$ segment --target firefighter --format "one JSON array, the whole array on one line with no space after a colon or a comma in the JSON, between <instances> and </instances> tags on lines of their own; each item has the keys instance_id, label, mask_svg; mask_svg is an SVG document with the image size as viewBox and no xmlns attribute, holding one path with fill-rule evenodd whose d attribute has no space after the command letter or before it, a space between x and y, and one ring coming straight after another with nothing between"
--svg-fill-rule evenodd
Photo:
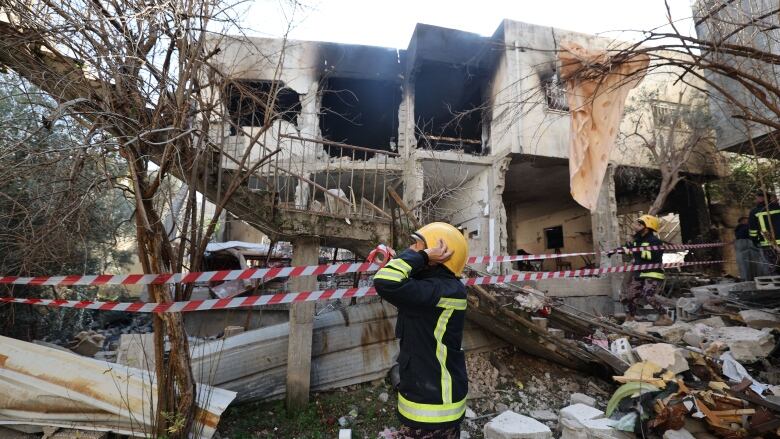
<instances>
[{"instance_id":1,"label":"firefighter","mask_svg":"<svg viewBox=\"0 0 780 439\"><path fill-rule=\"evenodd\" d=\"M400 340L400 351L397 359L400 377L397 412L403 427L399 432L401 438L450 439L460 438L460 425L465 414L468 383L462 340L467 303L465 286L460 280L468 254L468 244L462 233L450 224L436 222L426 225L413 233L414 243L387 263L374 277L374 284L379 295L398 308L396 335Z\"/></svg>"},{"instance_id":2,"label":"firefighter","mask_svg":"<svg viewBox=\"0 0 780 439\"><path fill-rule=\"evenodd\" d=\"M621 302L624 306L626 311L626 320L631 321L635 319L637 307L643 300L654 308L660 314L655 323L656 326L667 326L673 323L666 314L666 310L662 303L657 296L663 285L665 278L663 268L651 268L635 272L632 280L627 289L621 296ZM633 226L635 234L632 242L627 244L628 247L635 248L664 245L657 235L659 225L659 219L651 215L642 215ZM662 264L663 250L639 250L633 252L634 264L638 265L645 264Z\"/></svg>"},{"instance_id":3,"label":"firefighter","mask_svg":"<svg viewBox=\"0 0 780 439\"><path fill-rule=\"evenodd\" d=\"M778 265L777 254L774 247L780 243L780 207L776 194L769 194L769 203L767 203L763 192L756 192L756 206L750 211L748 219L749 235L759 248L762 254L763 263L759 270L759 275L772 275L778 273Z\"/></svg>"}]
</instances>

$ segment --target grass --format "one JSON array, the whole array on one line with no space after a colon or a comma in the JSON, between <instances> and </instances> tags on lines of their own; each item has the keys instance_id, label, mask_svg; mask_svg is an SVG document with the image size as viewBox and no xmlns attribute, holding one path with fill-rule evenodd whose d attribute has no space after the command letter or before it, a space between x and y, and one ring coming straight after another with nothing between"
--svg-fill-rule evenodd
<instances>
[{"instance_id":1,"label":"grass","mask_svg":"<svg viewBox=\"0 0 780 439\"><path fill-rule=\"evenodd\" d=\"M293 413L288 413L283 401L276 401L246 404L230 407L222 417L219 429L220 437L224 439L287 438L308 439L329 439L337 437L340 428L352 428L352 437L375 439L385 427L400 427L395 412L396 396L384 385L377 386L367 385L351 386L349 389L313 394L307 407L303 410ZM357 417L351 420L347 427L341 427L338 421L340 417L348 417L351 410L357 410ZM378 397L383 392L388 394L389 398L387 402L380 401Z\"/></svg>"}]
</instances>

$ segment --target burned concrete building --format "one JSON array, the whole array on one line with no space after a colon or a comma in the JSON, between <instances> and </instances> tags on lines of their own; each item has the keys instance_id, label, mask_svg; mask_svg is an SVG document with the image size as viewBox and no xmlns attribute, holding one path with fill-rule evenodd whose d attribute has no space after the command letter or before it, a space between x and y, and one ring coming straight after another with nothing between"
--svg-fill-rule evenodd
<instances>
[{"instance_id":1,"label":"burned concrete building","mask_svg":"<svg viewBox=\"0 0 780 439\"><path fill-rule=\"evenodd\" d=\"M628 238L619 225L649 208L659 179L658 166L644 147L626 134L636 127L626 115L600 196L599 207L593 213L577 204L569 193L569 166L570 122L568 104L556 53L562 41L571 41L588 48L608 50L616 44L608 39L505 19L491 37L419 23L406 50L322 42L258 38L220 39L218 64L234 80L220 92L235 124L222 128L227 146L222 167L235 170L245 153L250 165L260 150L246 151L249 139L261 132L266 150L282 149L273 162L261 165L249 188L276 193L276 207L306 214L326 223L310 226L304 221L295 231L296 236L317 235L320 242L360 251L382 241L401 246L408 244L395 225L406 209L422 222L444 220L461 227L468 238L472 255L489 255L585 252L614 248ZM695 242L706 238L710 227L706 197L701 182L723 174L723 166L702 154L685 165L688 180L676 186L662 212L669 215L669 242ZM655 129L669 112L682 105L680 84L673 83L673 72L655 68L629 96L628 105ZM615 291L608 278L575 282L541 281L537 286L553 295L567 296L572 304L585 304L611 313ZM541 270L589 267L617 263L605 257L549 259L533 268ZM489 273L504 273L519 267L493 264L475 267ZM402 197L403 210L392 212L392 192ZM641 94L653 96L651 106L638 103Z\"/></svg>"}]
</instances>

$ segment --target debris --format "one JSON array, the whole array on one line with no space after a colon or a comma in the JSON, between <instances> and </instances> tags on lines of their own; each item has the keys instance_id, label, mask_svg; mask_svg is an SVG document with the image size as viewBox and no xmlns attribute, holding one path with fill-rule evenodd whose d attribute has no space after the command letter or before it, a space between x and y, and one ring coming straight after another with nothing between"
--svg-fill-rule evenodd
<instances>
[{"instance_id":1,"label":"debris","mask_svg":"<svg viewBox=\"0 0 780 439\"><path fill-rule=\"evenodd\" d=\"M245 332L245 328L242 326L227 326L224 330L223 334L223 338L227 338L234 335Z\"/></svg>"},{"instance_id":2,"label":"debris","mask_svg":"<svg viewBox=\"0 0 780 439\"><path fill-rule=\"evenodd\" d=\"M381 402L385 403L389 400L389 396L387 392L383 392L379 394L378 398Z\"/></svg>"},{"instance_id":3,"label":"debris","mask_svg":"<svg viewBox=\"0 0 780 439\"><path fill-rule=\"evenodd\" d=\"M606 410L606 416L611 416L620 402L625 398L631 396L639 396L646 393L659 391L658 387L640 380L627 383L618 388L608 402Z\"/></svg>"},{"instance_id":4,"label":"debris","mask_svg":"<svg viewBox=\"0 0 780 439\"><path fill-rule=\"evenodd\" d=\"M718 316L713 316L711 317L690 322L692 324L702 324L708 326L712 328L721 328L726 326L726 325L722 318Z\"/></svg>"},{"instance_id":5,"label":"debris","mask_svg":"<svg viewBox=\"0 0 780 439\"><path fill-rule=\"evenodd\" d=\"M11 428L0 427L0 438L7 439L32 439L38 437L31 434L25 433L10 429Z\"/></svg>"},{"instance_id":6,"label":"debris","mask_svg":"<svg viewBox=\"0 0 780 439\"><path fill-rule=\"evenodd\" d=\"M553 437L552 432L549 427L532 418L515 413L511 411L505 411L490 421L485 425L483 430L485 439L548 439Z\"/></svg>"},{"instance_id":7,"label":"debris","mask_svg":"<svg viewBox=\"0 0 780 439\"><path fill-rule=\"evenodd\" d=\"M591 407L595 407L596 403L596 399L584 394L575 392L571 394L570 399L570 404L573 405L578 404L582 404L587 405Z\"/></svg>"},{"instance_id":8,"label":"debris","mask_svg":"<svg viewBox=\"0 0 780 439\"><path fill-rule=\"evenodd\" d=\"M102 349L103 343L105 340L105 336L95 331L82 331L74 336L74 338L66 347L74 352L87 357L94 357L95 354Z\"/></svg>"},{"instance_id":9,"label":"debris","mask_svg":"<svg viewBox=\"0 0 780 439\"><path fill-rule=\"evenodd\" d=\"M470 419L472 419L477 417L476 413L469 407L467 407L466 410L465 414L465 418Z\"/></svg>"},{"instance_id":10,"label":"debris","mask_svg":"<svg viewBox=\"0 0 780 439\"><path fill-rule=\"evenodd\" d=\"M0 424L61 426L104 430L131 436L134 431L149 431L154 420L148 407L154 406L157 393L153 375L148 372L115 364L108 366L104 362L70 353L5 337L0 337L0 406L4 409L0 417ZM196 391L199 416L195 418L194 438L206 439L212 437L221 414L235 397L235 393L210 386L198 385Z\"/></svg>"},{"instance_id":11,"label":"debris","mask_svg":"<svg viewBox=\"0 0 780 439\"><path fill-rule=\"evenodd\" d=\"M731 352L727 352L720 357L723 362L722 369L724 375L732 380L739 383L746 379L752 382L751 389L760 395L770 386L759 382L753 378L741 364L735 360Z\"/></svg>"},{"instance_id":12,"label":"debris","mask_svg":"<svg viewBox=\"0 0 780 439\"><path fill-rule=\"evenodd\" d=\"M642 334L647 334L649 330L653 329L653 325L652 322L627 321L622 324L622 328L629 330Z\"/></svg>"},{"instance_id":13,"label":"debris","mask_svg":"<svg viewBox=\"0 0 780 439\"><path fill-rule=\"evenodd\" d=\"M543 329L547 329L548 319L543 317L538 317L532 316L534 317L531 317L533 323L539 327Z\"/></svg>"},{"instance_id":14,"label":"debris","mask_svg":"<svg viewBox=\"0 0 780 439\"><path fill-rule=\"evenodd\" d=\"M338 424L342 427L346 427L349 425L349 421L347 417L343 416L338 419Z\"/></svg>"},{"instance_id":15,"label":"debris","mask_svg":"<svg viewBox=\"0 0 780 439\"><path fill-rule=\"evenodd\" d=\"M559 416L550 410L534 410L529 413L531 417L540 421L557 421Z\"/></svg>"},{"instance_id":16,"label":"debris","mask_svg":"<svg viewBox=\"0 0 780 439\"><path fill-rule=\"evenodd\" d=\"M44 435L43 439L108 439L108 433L104 431L90 431L86 430L64 429L59 429L52 434L48 436Z\"/></svg>"},{"instance_id":17,"label":"debris","mask_svg":"<svg viewBox=\"0 0 780 439\"><path fill-rule=\"evenodd\" d=\"M632 351L632 348L628 339L629 338L619 338L612 343L610 347L610 351L614 355L628 364L634 364L637 360Z\"/></svg>"},{"instance_id":18,"label":"debris","mask_svg":"<svg viewBox=\"0 0 780 439\"><path fill-rule=\"evenodd\" d=\"M744 363L751 363L766 357L771 353L775 346L775 339L768 328L761 330L745 327L725 327L715 329L712 334L713 339L722 341L727 345L735 360Z\"/></svg>"},{"instance_id":19,"label":"debris","mask_svg":"<svg viewBox=\"0 0 780 439\"><path fill-rule=\"evenodd\" d=\"M351 439L352 437L352 430L350 429L340 429L338 439Z\"/></svg>"},{"instance_id":20,"label":"debris","mask_svg":"<svg viewBox=\"0 0 780 439\"><path fill-rule=\"evenodd\" d=\"M559 413L559 421L566 419L570 419L581 423L586 420L601 418L604 414L604 412L593 407L588 406L584 404L574 404L561 409Z\"/></svg>"},{"instance_id":21,"label":"debris","mask_svg":"<svg viewBox=\"0 0 780 439\"><path fill-rule=\"evenodd\" d=\"M683 335L683 341L688 344L695 347L702 347L705 343L711 339L712 333L714 329L713 327L700 323L695 323L689 331Z\"/></svg>"},{"instance_id":22,"label":"debris","mask_svg":"<svg viewBox=\"0 0 780 439\"><path fill-rule=\"evenodd\" d=\"M663 439L696 439L689 431L683 428L678 430L666 430L663 435Z\"/></svg>"},{"instance_id":23,"label":"debris","mask_svg":"<svg viewBox=\"0 0 780 439\"><path fill-rule=\"evenodd\" d=\"M780 327L780 318L777 314L768 312L763 310L758 310L750 309L740 311L739 315L745 323L748 326L755 329L772 328L776 328Z\"/></svg>"},{"instance_id":24,"label":"debris","mask_svg":"<svg viewBox=\"0 0 780 439\"><path fill-rule=\"evenodd\" d=\"M466 431L461 431L460 434L460 439L469 439L471 438L470 433L469 433Z\"/></svg>"},{"instance_id":25,"label":"debris","mask_svg":"<svg viewBox=\"0 0 780 439\"><path fill-rule=\"evenodd\" d=\"M648 332L657 334L667 342L675 344L680 342L683 338L684 334L691 330L692 326L690 324L682 322L678 322L668 326L654 326Z\"/></svg>"},{"instance_id":26,"label":"debris","mask_svg":"<svg viewBox=\"0 0 780 439\"><path fill-rule=\"evenodd\" d=\"M563 338L565 334L563 330L562 329L554 328L549 328L548 326L547 331L551 336L559 338Z\"/></svg>"},{"instance_id":27,"label":"debris","mask_svg":"<svg viewBox=\"0 0 780 439\"><path fill-rule=\"evenodd\" d=\"M648 344L637 347L636 351L639 357L644 361L648 361L653 363L676 374L689 370L689 366L685 357L684 350L676 347L670 344L660 343L655 344Z\"/></svg>"}]
</instances>

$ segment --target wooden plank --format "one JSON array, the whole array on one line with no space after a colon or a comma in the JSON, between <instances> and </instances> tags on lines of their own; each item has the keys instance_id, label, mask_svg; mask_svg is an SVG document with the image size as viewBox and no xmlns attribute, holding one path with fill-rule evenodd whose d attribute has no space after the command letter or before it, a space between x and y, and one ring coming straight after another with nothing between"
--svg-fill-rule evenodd
<instances>
[{"instance_id":1,"label":"wooden plank","mask_svg":"<svg viewBox=\"0 0 780 439\"><path fill-rule=\"evenodd\" d=\"M288 358L287 356L287 410L301 410L308 402L311 373L311 357L313 322L315 307L315 302L302 302L292 304L290 308ZM319 261L319 237L300 237L293 242L292 266L316 265ZM290 287L292 291L311 291L316 289L316 277L312 276L294 277L290 281Z\"/></svg>"}]
</instances>

